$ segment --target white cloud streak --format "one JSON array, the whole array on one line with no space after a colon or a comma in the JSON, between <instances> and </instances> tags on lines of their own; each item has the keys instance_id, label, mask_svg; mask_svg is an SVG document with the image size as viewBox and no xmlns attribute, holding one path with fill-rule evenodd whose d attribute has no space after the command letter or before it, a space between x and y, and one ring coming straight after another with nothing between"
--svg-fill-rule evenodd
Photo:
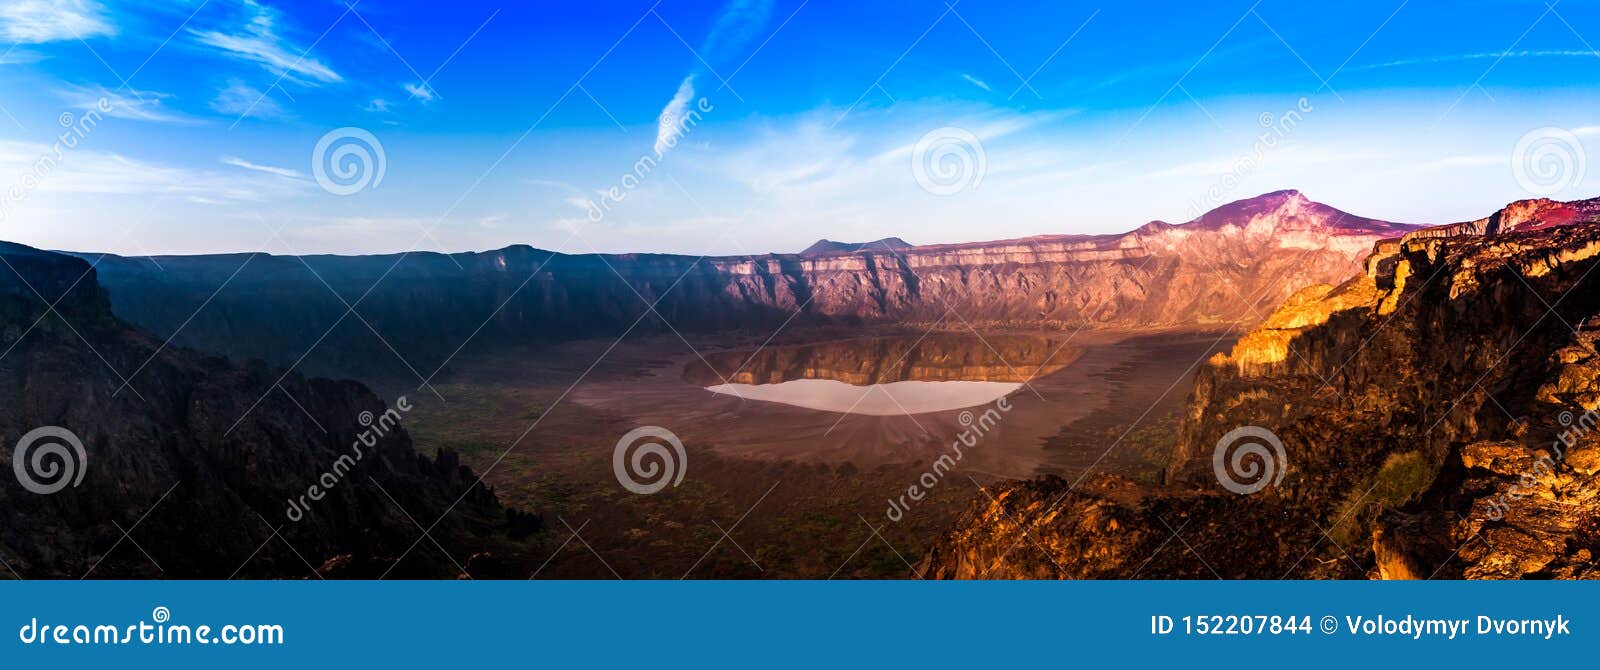
<instances>
[{"instance_id":1,"label":"white cloud streak","mask_svg":"<svg viewBox=\"0 0 1600 670\"><path fill-rule=\"evenodd\" d=\"M1496 60L1512 58L1567 58L1578 57L1600 59L1600 52L1585 50L1523 50L1519 51L1484 52L1401 59L1349 68L1352 72L1406 66L1438 64L1480 60Z\"/></svg>"},{"instance_id":2,"label":"white cloud streak","mask_svg":"<svg viewBox=\"0 0 1600 670\"><path fill-rule=\"evenodd\" d=\"M687 112L694 95L694 75L691 74L684 79L675 95L669 102L658 117L658 129L654 150L657 156L664 155L677 141L681 132L679 123Z\"/></svg>"},{"instance_id":3,"label":"white cloud streak","mask_svg":"<svg viewBox=\"0 0 1600 670\"><path fill-rule=\"evenodd\" d=\"M103 6L92 0L7 0L0 4L0 37L14 43L40 43L116 35L117 30L107 18Z\"/></svg>"},{"instance_id":4,"label":"white cloud streak","mask_svg":"<svg viewBox=\"0 0 1600 670\"><path fill-rule=\"evenodd\" d=\"M430 87L423 83L419 82L413 83L409 82L402 85L404 89L410 96L426 102L430 102L435 99L435 95Z\"/></svg>"},{"instance_id":5,"label":"white cloud streak","mask_svg":"<svg viewBox=\"0 0 1600 670\"><path fill-rule=\"evenodd\" d=\"M12 48L9 52L0 53L0 65L25 65L37 63L45 59L44 55L35 51L23 49Z\"/></svg>"},{"instance_id":6,"label":"white cloud streak","mask_svg":"<svg viewBox=\"0 0 1600 670\"><path fill-rule=\"evenodd\" d=\"M726 62L745 47L751 39L765 28L771 16L773 8L773 0L733 0L719 14L698 52L700 59L711 64ZM675 94L658 116L658 132L654 148L656 155L661 156L676 143L676 136L680 131L678 122L688 111L689 104L695 95L694 79L701 70L697 68L684 78ZM701 68L716 66L702 64Z\"/></svg>"},{"instance_id":7,"label":"white cloud streak","mask_svg":"<svg viewBox=\"0 0 1600 670\"><path fill-rule=\"evenodd\" d=\"M225 88L220 91L210 104L212 109L225 115L263 119L282 119L288 116L287 112L275 101L258 90L235 79Z\"/></svg>"},{"instance_id":8,"label":"white cloud streak","mask_svg":"<svg viewBox=\"0 0 1600 670\"><path fill-rule=\"evenodd\" d=\"M52 161L50 169L37 179L39 194L109 195L179 195L222 201L253 201L289 193L290 185L280 178L225 173L176 167L141 160L114 153L82 149L65 152ZM38 173L37 164L41 157L57 155L53 147L40 143L0 140L0 174ZM296 191L303 186L292 186Z\"/></svg>"},{"instance_id":9,"label":"white cloud streak","mask_svg":"<svg viewBox=\"0 0 1600 670\"><path fill-rule=\"evenodd\" d=\"M249 170L283 177L288 179L305 180L307 176L300 171L255 163L235 156L225 156L220 160L223 164Z\"/></svg>"},{"instance_id":10,"label":"white cloud streak","mask_svg":"<svg viewBox=\"0 0 1600 670\"><path fill-rule=\"evenodd\" d=\"M138 121L187 125L200 123L200 120L165 107L163 102L173 96L161 92L126 89L113 91L101 86L68 86L58 91L58 95L70 106L88 109L105 109L105 116ZM100 103L101 99L105 101L104 107Z\"/></svg>"},{"instance_id":11,"label":"white cloud streak","mask_svg":"<svg viewBox=\"0 0 1600 670\"><path fill-rule=\"evenodd\" d=\"M188 33L200 43L220 50L236 58L256 63L274 74L306 84L325 84L343 82L341 76L319 60L309 55L309 47L301 47L276 34L276 24L279 16L276 11L247 0L246 7L253 9L256 13L242 30L230 32L188 29Z\"/></svg>"}]
</instances>

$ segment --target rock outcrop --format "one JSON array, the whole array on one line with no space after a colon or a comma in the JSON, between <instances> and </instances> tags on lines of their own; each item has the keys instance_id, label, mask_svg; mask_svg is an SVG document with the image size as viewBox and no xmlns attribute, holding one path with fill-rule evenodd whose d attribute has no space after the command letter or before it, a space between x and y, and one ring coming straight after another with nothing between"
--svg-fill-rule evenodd
<instances>
[{"instance_id":1,"label":"rock outcrop","mask_svg":"<svg viewBox=\"0 0 1600 670\"><path fill-rule=\"evenodd\" d=\"M888 324L1059 327L1142 327L1249 322L1301 286L1337 281L1359 269L1362 256L1377 240L1403 235L1414 227L1356 217L1286 190L1226 205L1187 224L1150 223L1126 234L1051 236L977 243L904 247L874 243L858 250L831 246L817 253L705 258L651 254L566 255L520 246L482 253L352 257L244 255L138 258L78 254L98 267L117 315L161 337L175 336L175 343L243 360L258 359L319 374L427 376L464 346L482 347L570 338L605 337L673 328L685 333L739 330L770 332L782 324Z\"/></svg>"},{"instance_id":2,"label":"rock outcrop","mask_svg":"<svg viewBox=\"0 0 1600 670\"><path fill-rule=\"evenodd\" d=\"M529 518L507 513L451 452L429 458L416 454L403 427L392 422L397 411L358 383L307 378L258 365L246 367L167 345L116 320L92 268L80 259L0 242L0 437L0 554L6 576L40 578L376 577L393 569L391 576L457 577L473 552L491 546L513 520L526 530ZM451 557L432 547L407 553L423 532L410 519L428 523L452 509L430 534L458 554ZM73 437L32 432L48 426L67 430ZM297 514L289 511L291 499L305 506Z\"/></svg>"},{"instance_id":3,"label":"rock outcrop","mask_svg":"<svg viewBox=\"0 0 1600 670\"><path fill-rule=\"evenodd\" d=\"M1006 485L981 502L924 559L927 572L944 577L1078 577L1582 578L1600 576L1594 553L1600 550L1600 437L1600 359L1594 348L1600 326L1600 209L1599 199L1572 203L1522 201L1480 221L1416 232L1377 244L1364 272L1340 284L1303 288L1226 354L1219 354L1201 368L1163 486L1144 488L1092 479L1086 482L1042 481ZM1238 438L1249 426L1271 432Z\"/></svg>"}]
</instances>

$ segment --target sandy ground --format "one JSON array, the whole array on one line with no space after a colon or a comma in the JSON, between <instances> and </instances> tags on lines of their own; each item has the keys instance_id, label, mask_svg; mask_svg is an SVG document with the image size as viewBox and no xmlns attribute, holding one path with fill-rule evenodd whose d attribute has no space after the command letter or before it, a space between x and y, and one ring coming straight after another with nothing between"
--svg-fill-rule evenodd
<instances>
[{"instance_id":1,"label":"sandy ground","mask_svg":"<svg viewBox=\"0 0 1600 670\"><path fill-rule=\"evenodd\" d=\"M1233 340L1216 332L1140 334L1083 331L1070 342L1071 365L1033 381L1009 397L1012 408L965 453L966 458L899 519L888 518L887 504L920 478L966 428L958 411L895 417L846 415L713 394L683 379L683 367L704 353L755 349L762 338L732 337L697 340L694 349L672 335L630 339L619 344L594 340L458 360L435 384L444 400L407 388L417 407L406 420L419 451L453 448L507 504L538 513L546 520L543 545L530 548L534 578L900 578L917 576L912 569L933 539L991 482L1050 473L1076 478L1090 469L1148 479L1159 471L1198 363ZM682 440L686 451L682 483L650 495L633 494L620 485L613 468L612 451L624 433L646 424L668 428ZM838 333L793 333L775 345L791 344ZM468 549L445 547L461 561Z\"/></svg>"},{"instance_id":2,"label":"sandy ground","mask_svg":"<svg viewBox=\"0 0 1600 670\"><path fill-rule=\"evenodd\" d=\"M973 448L963 448L968 468L1001 478L1025 478L1041 474L1077 476L1098 460L1108 467L1101 470L1125 473L1140 462L1107 444L1101 449L1075 444L1065 432L1073 423L1103 415L1101 423L1129 426L1141 416L1164 416L1180 405L1189 391L1193 365L1232 340L1208 333L1171 333L1151 335L1085 331L1070 342L1057 359L1072 361L1063 369L1034 379L1008 397L1010 407ZM856 465L860 467L926 463L952 451L952 445L968 427L961 410L887 416L844 414L712 393L684 382L682 368L698 359L687 352L632 379L590 379L575 389L570 401L626 417L632 424L666 426L684 439L705 444L730 457Z\"/></svg>"}]
</instances>

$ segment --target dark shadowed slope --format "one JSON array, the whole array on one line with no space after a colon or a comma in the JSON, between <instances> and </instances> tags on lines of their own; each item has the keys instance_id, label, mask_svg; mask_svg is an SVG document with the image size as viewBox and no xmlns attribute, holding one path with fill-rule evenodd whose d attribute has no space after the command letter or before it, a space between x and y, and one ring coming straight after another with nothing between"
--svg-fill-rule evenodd
<instances>
[{"instance_id":1,"label":"dark shadowed slope","mask_svg":"<svg viewBox=\"0 0 1600 670\"><path fill-rule=\"evenodd\" d=\"M380 576L405 554L392 576L453 577L512 520L531 526L522 516L510 520L491 493L449 452L430 460L414 452L404 428L387 424L387 404L358 383L306 378L257 365L244 367L163 344L114 318L93 270L81 259L0 242L0 434L5 440L0 466L0 553L8 576L31 578L130 577L202 578ZM21 436L48 425L67 429L82 442L81 458L59 437L13 452ZM434 550L406 552L421 533L407 514L429 523L460 501L432 532L454 555ZM287 501L306 494L312 484L328 485L331 472L333 485L294 520L287 517ZM27 489L13 469L27 471L45 492ZM68 471L79 482L48 491ZM65 462L46 447L50 442L67 447ZM374 437L367 424L386 428ZM356 451L364 432L371 440Z\"/></svg>"}]
</instances>

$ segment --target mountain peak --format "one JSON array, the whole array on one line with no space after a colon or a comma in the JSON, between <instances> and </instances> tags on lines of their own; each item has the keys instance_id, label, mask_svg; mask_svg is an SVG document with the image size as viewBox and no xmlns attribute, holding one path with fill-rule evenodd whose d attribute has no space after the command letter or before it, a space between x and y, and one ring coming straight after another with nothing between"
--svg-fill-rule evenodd
<instances>
[{"instance_id":1,"label":"mountain peak","mask_svg":"<svg viewBox=\"0 0 1600 670\"><path fill-rule=\"evenodd\" d=\"M889 237L869 242L855 243L839 242L826 239L821 239L804 250L800 252L800 256L816 256L853 253L862 251L911 249L912 245L897 237Z\"/></svg>"},{"instance_id":2,"label":"mountain peak","mask_svg":"<svg viewBox=\"0 0 1600 670\"><path fill-rule=\"evenodd\" d=\"M1267 226L1276 231L1315 230L1344 234L1373 234L1385 236L1399 236L1417 228L1413 225L1385 221L1354 215L1309 199L1299 190L1285 189L1223 204L1182 225L1202 230L1215 230L1230 226L1243 228Z\"/></svg>"}]
</instances>

